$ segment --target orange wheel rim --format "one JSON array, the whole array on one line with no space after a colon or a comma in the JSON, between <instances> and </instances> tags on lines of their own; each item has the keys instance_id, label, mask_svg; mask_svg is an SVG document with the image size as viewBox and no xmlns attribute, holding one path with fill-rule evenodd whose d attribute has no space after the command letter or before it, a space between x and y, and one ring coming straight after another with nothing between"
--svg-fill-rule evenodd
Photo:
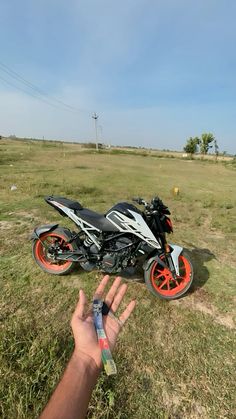
<instances>
[{"instance_id":1,"label":"orange wheel rim","mask_svg":"<svg viewBox=\"0 0 236 419\"><path fill-rule=\"evenodd\" d=\"M151 270L151 282L154 289L160 294L164 296L170 296L168 297L174 296L178 294L185 289L191 280L192 271L191 270L191 266L188 260L184 256L180 255L179 258L179 276L175 279L172 275L171 271L167 268L162 267L158 262L155 262Z\"/></svg>"},{"instance_id":2,"label":"orange wheel rim","mask_svg":"<svg viewBox=\"0 0 236 419\"><path fill-rule=\"evenodd\" d=\"M40 236L40 240L37 240L35 247L35 255L37 259L40 263L42 265L47 269L53 271L59 272L65 270L71 263L71 261L55 261L48 256L47 248L56 243L57 242L62 249L66 251L74 249L70 243L66 243L65 238L61 235L57 233L46 233Z\"/></svg>"}]
</instances>

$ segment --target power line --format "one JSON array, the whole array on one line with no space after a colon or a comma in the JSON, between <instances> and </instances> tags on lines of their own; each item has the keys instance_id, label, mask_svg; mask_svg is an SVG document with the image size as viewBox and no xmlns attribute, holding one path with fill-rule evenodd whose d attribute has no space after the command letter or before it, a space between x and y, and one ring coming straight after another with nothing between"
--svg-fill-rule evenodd
<instances>
[{"instance_id":1,"label":"power line","mask_svg":"<svg viewBox=\"0 0 236 419\"><path fill-rule=\"evenodd\" d=\"M35 98L53 107L60 110L64 110L65 111L66 109L61 108L54 104L46 100L45 99L38 96L37 96L31 92L28 91L14 84L8 80L7 80L1 76L0 75L0 80L4 81L4 82L10 86L15 88L25 93L30 96ZM70 110L69 112L71 112Z\"/></svg>"},{"instance_id":2,"label":"power line","mask_svg":"<svg viewBox=\"0 0 236 419\"><path fill-rule=\"evenodd\" d=\"M27 80L18 73L10 68L10 67L5 65L4 63L0 62L0 70L3 71L18 81L35 91L42 96L45 96L54 101L64 106L69 109L79 112L88 112L84 110L83 110L67 104L64 102L56 98L51 96L51 97L45 92L37 86Z\"/></svg>"},{"instance_id":3,"label":"power line","mask_svg":"<svg viewBox=\"0 0 236 419\"><path fill-rule=\"evenodd\" d=\"M4 72L19 82L23 84L27 87L31 89L36 92L38 96L33 95L27 91L14 85L13 86L36 98L40 100L42 100L41 96L46 98L47 100L43 99L44 102L51 105L51 106L55 106L55 104L48 101L48 99L52 102L53 101L66 108L65 110L69 111L73 111L73 113L83 112L90 113L89 111L82 109L77 108L66 103L59 99L49 95L37 86L26 79L20 75L20 74L13 70L11 68L0 61L0 70ZM11 85L9 82L4 79L1 80L3 80L10 85Z\"/></svg>"}]
</instances>

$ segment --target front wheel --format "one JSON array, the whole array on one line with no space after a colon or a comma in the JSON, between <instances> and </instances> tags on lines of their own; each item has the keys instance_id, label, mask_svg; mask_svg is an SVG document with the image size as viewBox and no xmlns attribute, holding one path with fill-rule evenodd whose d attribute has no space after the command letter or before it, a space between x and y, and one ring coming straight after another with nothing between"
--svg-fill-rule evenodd
<instances>
[{"instance_id":1,"label":"front wheel","mask_svg":"<svg viewBox=\"0 0 236 419\"><path fill-rule=\"evenodd\" d=\"M57 228L51 232L47 232L41 235L39 239L34 240L32 248L32 254L34 259L41 269L48 273L56 275L65 275L71 272L75 266L75 262L59 260L55 260L52 256L50 250L55 248L61 251L70 251L77 250L76 244L72 243L67 243L70 238L69 234L62 228Z\"/></svg>"},{"instance_id":2,"label":"front wheel","mask_svg":"<svg viewBox=\"0 0 236 419\"><path fill-rule=\"evenodd\" d=\"M170 300L176 299L182 297L189 289L193 281L193 268L188 255L184 250L179 257L179 275L177 278L173 278L171 271L167 268L165 268L156 261L153 261L147 271L145 271L145 281L148 289L155 295L163 299Z\"/></svg>"}]
</instances>

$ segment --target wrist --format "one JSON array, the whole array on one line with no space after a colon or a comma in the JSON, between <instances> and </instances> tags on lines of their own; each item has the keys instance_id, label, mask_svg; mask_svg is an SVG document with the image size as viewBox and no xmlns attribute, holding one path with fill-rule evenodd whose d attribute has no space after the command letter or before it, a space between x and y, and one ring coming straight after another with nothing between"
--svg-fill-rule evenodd
<instances>
[{"instance_id":1,"label":"wrist","mask_svg":"<svg viewBox=\"0 0 236 419\"><path fill-rule=\"evenodd\" d=\"M101 365L99 366L96 362L94 358L82 351L75 348L74 352L73 353L72 358L75 364L78 365L82 366L86 371L86 372L91 374L94 375L99 375L99 374L101 370Z\"/></svg>"}]
</instances>

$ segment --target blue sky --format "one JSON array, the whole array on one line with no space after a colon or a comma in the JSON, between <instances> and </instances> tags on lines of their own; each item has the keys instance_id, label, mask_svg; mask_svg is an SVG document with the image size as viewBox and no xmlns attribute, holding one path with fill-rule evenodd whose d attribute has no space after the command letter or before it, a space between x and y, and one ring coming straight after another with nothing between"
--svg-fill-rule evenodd
<instances>
[{"instance_id":1,"label":"blue sky","mask_svg":"<svg viewBox=\"0 0 236 419\"><path fill-rule=\"evenodd\" d=\"M14 87L0 79L0 133L31 137L60 138L82 141L94 138L94 130L91 113L95 111L99 114L99 136L106 142L158 148L181 149L189 136L199 135L203 132L213 132L217 139L221 150L236 153L235 139L236 135L236 28L235 24L236 2L219 0L129 0L117 2L110 0L36 0L0 0L0 63L5 64L47 93L49 97L55 97L81 110L81 112L70 112L45 104L18 89L31 90L23 86L0 69L0 77L11 83Z\"/></svg>"}]
</instances>

